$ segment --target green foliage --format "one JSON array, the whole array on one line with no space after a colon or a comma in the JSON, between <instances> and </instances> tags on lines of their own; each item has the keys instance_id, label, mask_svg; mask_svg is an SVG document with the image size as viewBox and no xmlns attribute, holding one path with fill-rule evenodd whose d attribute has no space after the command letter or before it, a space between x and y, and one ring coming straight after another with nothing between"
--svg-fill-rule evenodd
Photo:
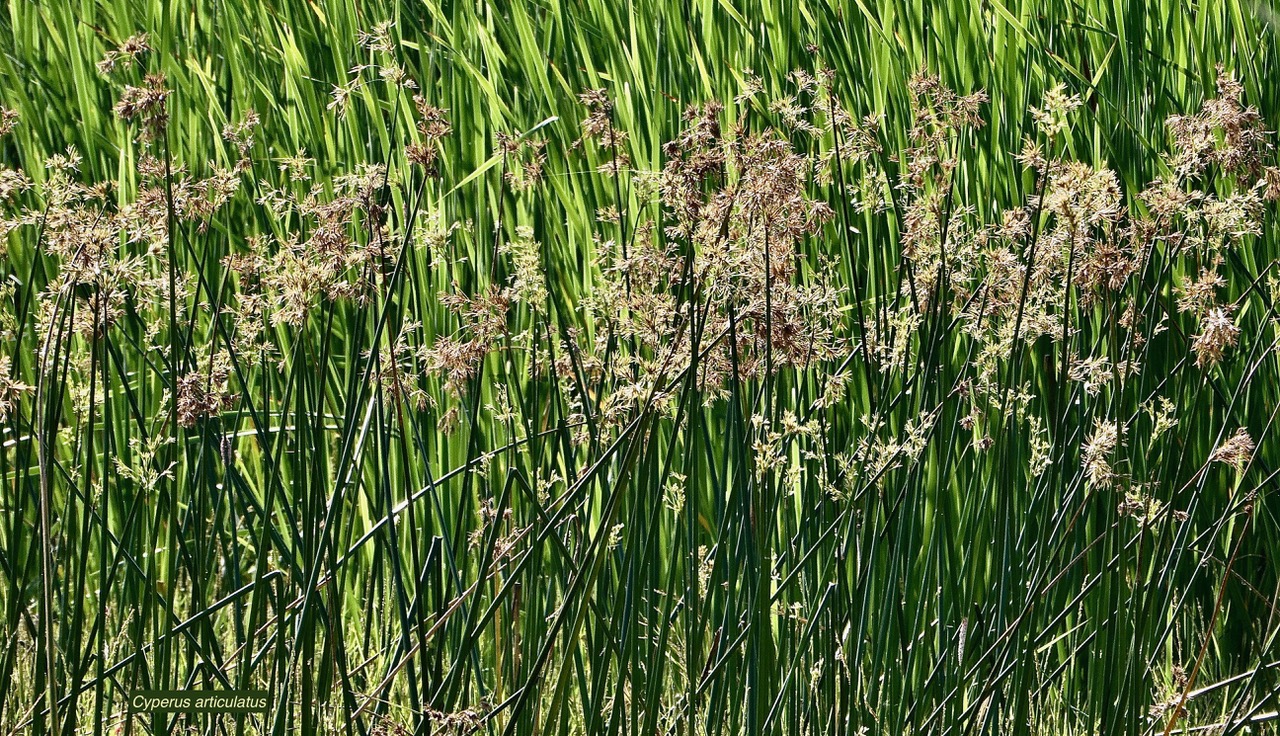
<instances>
[{"instance_id":1,"label":"green foliage","mask_svg":"<svg viewBox=\"0 0 1280 736\"><path fill-rule=\"evenodd\" d=\"M0 228L7 240L0 291L0 733L227 733L886 734L1259 732L1274 728L1280 706L1276 407L1280 407L1275 138L1280 111L1274 10L1255 2L662 0L509 2L243 0L7 0L0 46ZM125 716L129 691L180 688L270 690L266 716Z\"/></svg>"}]
</instances>

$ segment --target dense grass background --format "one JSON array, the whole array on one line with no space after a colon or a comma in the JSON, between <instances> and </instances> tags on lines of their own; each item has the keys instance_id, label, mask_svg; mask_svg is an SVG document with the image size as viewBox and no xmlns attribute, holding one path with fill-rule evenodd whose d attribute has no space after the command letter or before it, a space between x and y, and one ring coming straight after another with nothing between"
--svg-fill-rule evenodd
<instances>
[{"instance_id":1,"label":"dense grass background","mask_svg":"<svg viewBox=\"0 0 1280 736\"><path fill-rule=\"evenodd\" d=\"M1136 195L1168 170L1168 120L1215 97L1216 63L1232 71L1268 126L1280 125L1274 13L1265 2L844 2L700 0L437 2L7 0L0 36L0 102L21 114L0 155L35 182L5 205L27 219L7 237L2 348L14 383L0 468L0 733L328 732L678 734L1263 732L1280 707L1275 414L1279 399L1275 207L1239 243L1185 245L1202 221L1156 240L1140 271L1098 300L1072 287L1064 297L1070 337L1017 338L995 361L993 399L970 428L984 340L949 309L924 306L918 323L899 322L905 353L871 365L863 346L917 299L901 239L912 193L896 187L914 116L908 80L923 67L961 95L985 90L984 125L943 134L956 159L944 214L969 234L1036 196L1045 182L1013 160L1029 137L1057 157L1113 170L1135 216L1146 211ZM805 196L829 203L834 217L795 242L789 284L833 289L832 355L710 383L689 379L690 343L673 371L662 367L671 333L725 345L716 319L752 333L727 360L773 364L771 328L676 273L635 275L662 285L681 326L653 344L599 315L620 284L617 243L713 257L677 233L640 173L662 171L689 104L722 101L722 130L774 130L807 160L836 154L835 180L806 177ZM385 212L391 251L367 260L368 298L318 298L300 323L264 322L250 351L236 309L250 286L223 258L315 234L315 219L257 203L274 191L333 196L337 180L365 163L388 165L365 204ZM510 306L479 370L448 387L416 352L470 331L439 295L473 295L541 270L546 298ZM159 234L106 233L99 264L141 258L129 277L66 274L69 253L49 244L67 221L111 222L148 188L160 194ZM1177 286L1217 254L1240 340L1219 365L1199 366L1189 348L1201 325L1175 307ZM343 115L329 103L354 66L396 60L453 125L440 144L437 180L406 164L403 147L420 136L411 91L372 80L355 89ZM266 718L124 716L131 689L269 688L274 706ZM846 133L792 131L778 99L816 107L790 73L831 69L830 90L854 117L877 116L880 155L855 163ZM252 110L261 116L238 193L202 225L173 213L174 179L234 165L238 152L220 133ZM168 127L151 143L111 110L144 71L166 75ZM225 351L231 401L181 424L173 392ZM1065 132L1048 141L1029 113L1059 83L1082 99ZM619 146L582 143L582 91L604 88ZM71 146L83 157L74 180L112 185L103 199L60 200L69 186L45 160ZM1122 429L1106 459L1119 481L1090 482L1088 448L1107 421ZM885 211L859 212L855 182L873 167L888 174ZM107 52L143 32L152 50L107 76L94 68ZM1258 447L1239 469L1209 459L1239 427ZM110 328L77 330L107 291L121 296ZM1095 355L1111 360L1098 382L1068 380L1068 363ZM364 249L382 241L364 209L345 230ZM1222 197L1252 184L1220 172L1193 185ZM525 190L508 176L545 155L543 182ZM1145 519L1121 512L1128 491L1161 502ZM290 182L280 164L304 151L312 182ZM171 172L158 188L137 170L149 152ZM1168 400L1177 425L1153 437L1158 398ZM392 21L387 49L359 43L380 21ZM1014 243L1018 263L1035 262L1034 235ZM546 143L504 152L502 135ZM596 170L627 156L619 177ZM1032 205L1037 233L1052 218ZM1125 323L1128 304L1147 321Z\"/></svg>"}]
</instances>

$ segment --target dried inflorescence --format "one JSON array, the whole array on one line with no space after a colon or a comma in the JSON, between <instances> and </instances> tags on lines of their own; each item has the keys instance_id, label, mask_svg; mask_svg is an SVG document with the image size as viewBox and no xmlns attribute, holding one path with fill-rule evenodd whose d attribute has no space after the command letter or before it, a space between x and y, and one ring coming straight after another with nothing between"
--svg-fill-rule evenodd
<instances>
[{"instance_id":1,"label":"dried inflorescence","mask_svg":"<svg viewBox=\"0 0 1280 736\"><path fill-rule=\"evenodd\" d=\"M229 358L224 352L213 355L204 370L190 372L179 378L177 384L176 411L179 424L184 427L194 427L199 420L216 416L234 406L237 396L229 390L229 381L232 369Z\"/></svg>"},{"instance_id":2,"label":"dried inflorescence","mask_svg":"<svg viewBox=\"0 0 1280 736\"><path fill-rule=\"evenodd\" d=\"M988 505L1045 510L1094 536L1097 508L1147 526L1184 499L1141 474L1185 466L1156 443L1196 447L1170 434L1195 422L1164 395L1191 396L1195 379L1166 381L1146 366L1214 369L1206 381L1236 377L1231 355L1259 319L1249 300L1260 283L1231 282L1280 184L1260 117L1226 73L1200 112L1169 121L1172 152L1161 175L1139 192L1102 160L1073 161L1072 126L1090 111L1065 85L1053 86L1029 113L1030 131L1006 191L973 191L971 170L999 166L999 152L982 152L985 93L960 94L923 71L909 80L910 127L903 141L880 114L857 115L840 100L831 70L794 71L771 100L767 81L746 70L737 100L690 105L659 159L622 129L634 109L601 88L581 93L582 123L515 135L515 114L486 129L495 149L476 156L502 167L457 173L449 115L400 63L393 25L383 22L360 36L359 63L333 94L335 117L351 111L336 147L370 159L336 171L332 141L292 141L262 160L253 110L226 123L207 160L167 144L169 107L183 88L146 71L146 36L132 37L102 60L103 74L119 74L119 129L139 133L135 167L108 185L86 181L75 150L50 158L44 173L0 168L0 233L39 237L20 254L48 270L29 291L41 368L0 356L0 418L29 422L25 396L64 358L71 414L92 419L99 406L162 407L234 465L234 439L264 417L262 466L278 462L283 481L303 480L295 453L328 446L340 430L351 495L315 496L337 514L352 498L389 524L424 477L431 493L451 493L451 476L480 489L490 464L506 473L513 499L533 498L565 526L570 552L596 538L623 563L633 552L627 529L653 511L688 515L692 535L730 500L750 508L745 534L791 534L773 501L792 492L856 547L886 519L912 520L914 491L944 518ZM541 523L521 505L459 506L453 554L488 545L490 572L538 555L524 540ZM151 490L174 476L161 458L194 455L155 436L117 467L120 478ZM377 482L394 500L365 493L359 461L375 453L467 463L439 483L412 462ZM690 585L712 596L724 585L723 554L689 537ZM1200 472L1218 463L1244 473L1258 448L1242 428L1213 448ZM452 712L424 711L444 728L470 733L494 716L483 703ZM628 431L670 456L666 483L627 486L663 458L622 449ZM116 370L114 349L135 347L170 375L161 381ZM979 496L982 481L1013 474L1035 486L1014 499ZM597 519L600 483L618 483L619 517ZM802 623L808 614L777 584L773 611ZM465 425L467 444L418 431L431 411L441 434ZM230 417L239 396L260 387L267 402ZM361 126L383 115L388 137L359 141ZM702 439L729 426L739 452ZM1018 537L1046 528L1040 514L1027 514ZM792 561L760 558L758 571L782 573ZM973 483L930 477L938 469L972 474ZM476 222L447 218L467 206L481 209ZM286 438L294 422L314 423L314 432ZM11 131L17 116L0 109L0 134ZM95 393L94 369L103 365L108 386ZM990 635L965 621L961 638ZM543 459L520 467L526 448Z\"/></svg>"},{"instance_id":3,"label":"dried inflorescence","mask_svg":"<svg viewBox=\"0 0 1280 736\"><path fill-rule=\"evenodd\" d=\"M950 288L967 332L981 342L974 364L978 374L971 396L991 404L1001 371L1019 345L1047 337L1068 353L1068 378L1081 382L1089 393L1140 374L1140 351L1149 337L1167 329L1161 318L1151 312L1148 295L1132 287L1144 274L1155 253L1168 260L1199 254L1192 263L1197 276L1176 277L1177 310L1194 316L1199 329L1187 332L1195 365L1207 368L1223 363L1240 338L1232 304L1218 300L1228 283L1220 271L1224 249L1236 247L1261 233L1263 205L1279 179L1264 163L1272 148L1256 110L1243 104L1241 86L1219 69L1218 97L1207 101L1199 113L1169 120L1174 152L1167 161L1170 171L1134 197L1145 208L1131 209L1119 179L1111 170L1054 156L1081 101L1060 86L1048 91L1042 107L1030 111L1046 141L1029 140L1017 158L1036 173L1037 188L1025 205L1006 211L999 225L970 226L971 210L951 200L934 170L947 171L946 156L929 153L938 147L936 105L916 105L918 138L935 142L918 152L902 187L908 194L904 210L903 253L913 261L912 303L926 306L933 291ZM1076 308L1101 307L1122 331L1117 337L1130 346L1122 362L1083 354L1070 343L1080 328L1069 321ZM937 93L937 83L924 79L914 83L918 100ZM1201 190L1202 182L1212 173L1221 173L1215 190ZM1104 476L1095 451L1090 462L1099 481ZM942 109L956 96L943 93Z\"/></svg>"},{"instance_id":4,"label":"dried inflorescence","mask_svg":"<svg viewBox=\"0 0 1280 736\"><path fill-rule=\"evenodd\" d=\"M15 407L22 394L31 392L35 389L13 375L11 358L6 355L0 357L0 421L7 419Z\"/></svg>"},{"instance_id":5,"label":"dried inflorescence","mask_svg":"<svg viewBox=\"0 0 1280 736\"><path fill-rule=\"evenodd\" d=\"M1091 485L1105 489L1111 487L1115 481L1115 475L1111 463L1111 455L1115 450L1119 441L1119 430L1115 422L1100 419L1095 422L1093 431L1082 449L1082 464L1086 477Z\"/></svg>"},{"instance_id":6,"label":"dried inflorescence","mask_svg":"<svg viewBox=\"0 0 1280 736\"><path fill-rule=\"evenodd\" d=\"M441 293L438 298L441 304L459 317L463 325L456 334L437 338L434 345L421 351L420 358L429 373L441 375L445 378L445 388L458 395L465 389L466 382L477 374L483 361L498 345L500 340L506 333L506 317L510 302L508 297L496 287L491 287L473 297L458 293Z\"/></svg>"},{"instance_id":7,"label":"dried inflorescence","mask_svg":"<svg viewBox=\"0 0 1280 736\"><path fill-rule=\"evenodd\" d=\"M604 157L609 160L598 168L601 174L616 175L627 169L630 163L629 157L624 148L627 134L615 126L613 120L614 104L604 88L587 90L579 95L579 100L588 111L581 124L582 134L576 145L581 145L588 141L594 141Z\"/></svg>"},{"instance_id":8,"label":"dried inflorescence","mask_svg":"<svg viewBox=\"0 0 1280 736\"><path fill-rule=\"evenodd\" d=\"M1046 137L1051 139L1066 131L1069 127L1068 116L1072 111L1081 106L1082 101L1078 95L1068 94L1066 84L1061 84L1046 92L1041 108L1031 108L1030 112L1039 129Z\"/></svg>"},{"instance_id":9,"label":"dried inflorescence","mask_svg":"<svg viewBox=\"0 0 1280 736\"><path fill-rule=\"evenodd\" d=\"M511 259L513 270L510 280L511 285L507 291L507 298L511 301L525 304L536 310L542 308L547 298L547 289L540 254L541 245L534 239L533 229L527 226L517 226L514 238L502 242L499 251Z\"/></svg>"},{"instance_id":10,"label":"dried inflorescence","mask_svg":"<svg viewBox=\"0 0 1280 736\"><path fill-rule=\"evenodd\" d=\"M1228 465L1239 471L1244 470L1252 458L1255 444L1251 436L1245 428L1238 428L1235 432L1212 451L1209 458L1210 463L1220 463Z\"/></svg>"},{"instance_id":11,"label":"dried inflorescence","mask_svg":"<svg viewBox=\"0 0 1280 736\"><path fill-rule=\"evenodd\" d=\"M0 105L0 136L7 135L13 131L18 123L20 115L17 111Z\"/></svg>"},{"instance_id":12,"label":"dried inflorescence","mask_svg":"<svg viewBox=\"0 0 1280 736\"><path fill-rule=\"evenodd\" d=\"M438 158L440 142L451 132L452 128L446 110L433 106L421 95L414 95L414 105L420 119L416 122L416 130L421 139L407 145L405 151L406 158L410 163L421 167L427 176L436 177L440 175Z\"/></svg>"},{"instance_id":13,"label":"dried inflorescence","mask_svg":"<svg viewBox=\"0 0 1280 736\"><path fill-rule=\"evenodd\" d=\"M360 301L369 299L399 253L402 243L383 228L386 212L380 198L389 178L385 165L360 164L354 172L334 177L328 187L317 184L301 196L293 189L270 189L257 200L283 223L299 217L306 225L305 236L290 234L286 240L262 238L252 241L255 249L227 263L265 296L272 323L299 327L322 300L350 299Z\"/></svg>"},{"instance_id":14,"label":"dried inflorescence","mask_svg":"<svg viewBox=\"0 0 1280 736\"><path fill-rule=\"evenodd\" d=\"M704 377L725 376L737 362L738 377L747 378L787 365L799 367L830 358L836 346L833 331L839 327L817 318L825 315L833 295L819 283L808 287L798 283L797 242L818 232L833 214L825 203L810 197L806 190L812 174L809 160L795 151L787 140L769 135L735 131L735 137L718 145L718 159L726 180L692 203L689 185L703 176L704 154L695 151L692 156L694 172L685 172L669 164L664 202L672 213L696 216L675 231L690 238L700 263L694 274L707 303L701 308L712 315L709 334L727 333L739 343L713 352L703 365Z\"/></svg>"},{"instance_id":15,"label":"dried inflorescence","mask_svg":"<svg viewBox=\"0 0 1280 736\"><path fill-rule=\"evenodd\" d=\"M141 139L146 142L161 137L169 120L166 103L170 93L166 85L164 74L154 73L146 76L142 85L127 85L114 109L115 113L126 122L139 122L141 126Z\"/></svg>"},{"instance_id":16,"label":"dried inflorescence","mask_svg":"<svg viewBox=\"0 0 1280 736\"><path fill-rule=\"evenodd\" d=\"M1272 147L1258 109L1243 104L1244 87L1218 63L1216 85L1218 97L1206 101L1198 114L1173 116L1168 121L1168 127L1174 140L1175 152L1170 164L1176 175L1183 178L1196 178L1204 175L1210 166L1217 166L1225 173L1247 180L1258 176Z\"/></svg>"},{"instance_id":17,"label":"dried inflorescence","mask_svg":"<svg viewBox=\"0 0 1280 736\"><path fill-rule=\"evenodd\" d=\"M544 151L546 142L542 139L528 136L513 136L499 132L494 135L497 146L503 153L504 170L503 177L507 185L515 192L528 192L542 182L546 157Z\"/></svg>"},{"instance_id":18,"label":"dried inflorescence","mask_svg":"<svg viewBox=\"0 0 1280 736\"><path fill-rule=\"evenodd\" d=\"M239 121L225 125L222 131L222 136L224 140L234 145L236 150L236 159L234 168L237 173L250 174L252 169L251 153L254 143L254 133L262 121L256 111L250 109L245 112Z\"/></svg>"},{"instance_id":19,"label":"dried inflorescence","mask_svg":"<svg viewBox=\"0 0 1280 736\"><path fill-rule=\"evenodd\" d=\"M379 82L394 91L410 91L418 89L417 82L402 64L397 53L400 44L393 36L394 21L383 21L374 25L371 29L358 31L357 42L367 52L369 61L359 64L349 70L349 79L341 85L333 85L328 109L336 112L340 118L346 115L356 92L370 83Z\"/></svg>"},{"instance_id":20,"label":"dried inflorescence","mask_svg":"<svg viewBox=\"0 0 1280 736\"><path fill-rule=\"evenodd\" d=\"M1222 361L1226 351L1237 343L1240 330L1235 325L1228 307L1215 306L1207 310L1201 322L1201 332L1195 336L1192 346L1198 366L1213 366Z\"/></svg>"},{"instance_id":21,"label":"dried inflorescence","mask_svg":"<svg viewBox=\"0 0 1280 736\"><path fill-rule=\"evenodd\" d=\"M909 298L912 308L923 312L932 309L937 302L958 301L972 275L970 270L982 239L970 221L974 211L972 207L956 200L953 184L954 171L959 164L963 139L968 132L981 128L985 123L979 111L988 99L983 91L961 96L944 85L937 76L920 70L908 80L912 120L907 147L896 156L901 168L897 185L902 213L901 239L902 255L910 264L910 280L903 285L903 296Z\"/></svg>"},{"instance_id":22,"label":"dried inflorescence","mask_svg":"<svg viewBox=\"0 0 1280 736\"><path fill-rule=\"evenodd\" d=\"M1230 253L1261 233L1265 203L1280 194L1280 169L1266 166L1272 147L1257 110L1244 104L1242 85L1220 70L1216 95L1196 114L1171 118L1168 170L1140 192L1129 192L1111 167L1067 159L1072 125L1084 102L1060 84L1029 111L1036 133L1013 158L1029 168L1030 194L1000 211L955 186L984 121L985 93L960 94L923 70L908 81L911 122L904 145L884 136L882 116L853 114L840 100L832 71L790 73L786 91L766 101L766 82L748 70L733 105L710 101L684 108L681 131L663 146L658 170L633 165L625 112L604 88L582 92L580 134L569 148L592 162L571 172L610 176L591 207L593 260L580 302L559 304L547 280L544 243L526 223L547 173L551 137L493 133L502 175L488 282L478 268L439 296L445 324L404 323L367 352L387 404L440 409L442 427L457 417L457 404L496 350L528 369L528 379L556 381L578 440L623 426L647 401L670 413L686 370L708 405L731 395L737 384L820 370L814 409L832 409L847 401L860 376L903 386L954 326L969 356L952 394L968 404L954 414L980 454L1004 436L991 429L1011 417L1025 421L1034 477L1065 454L1033 384L1011 368L1031 343L1047 345L1052 385L1092 399L1123 389L1144 370L1146 342L1174 320L1194 321L1195 329L1179 330L1198 367L1226 366L1243 330L1226 265ZM0 202L18 207L0 223L2 233L37 224L37 212L24 201L34 187L43 203L41 248L60 268L35 311L43 329L71 304L70 328L88 343L102 338L140 309L146 342L155 346L172 292L178 316L197 319L195 271L185 272L178 236L206 234L234 201L253 207L264 227L237 239L222 264L232 278L216 306L231 327L228 345L245 355L265 356L275 349L272 333L310 330L316 309L342 303L366 306L382 298L410 235L390 203L405 200L406 180L424 188L441 175L451 123L400 63L393 25L383 22L360 36L362 62L332 94L339 116L372 85L413 101L412 128L401 122L402 156L331 172L301 149L254 170L256 114L250 109L222 128L221 155L206 162L171 160L158 144L166 132L171 92L161 73L146 74L147 37L134 36L105 56L98 68L122 80L115 114L136 127L143 144L129 192L81 182L76 151L52 157L38 189L22 171L0 168ZM885 476L922 456L941 414L922 409L910 422L865 417L837 464ZM814 440L808 423L753 413L750 431L759 477L796 472L790 449ZM174 399L180 423L190 427L231 407L230 377L224 360L181 376ZM868 236L829 227L836 214L829 202L889 226L869 244L876 259L901 257L898 281L874 297L846 292L846 284L863 283L868 264L852 263ZM1094 431L1078 447L1081 473L1096 489L1120 486L1114 467L1126 428L1116 420L1095 419ZM433 262L464 263L450 242L456 232L475 237L470 222L446 223L441 210L424 214L414 234ZM1173 276L1178 314L1159 315L1149 266L1157 256ZM1214 451L1213 460L1238 466L1247 435ZM1151 517L1150 499L1134 490L1121 513ZM511 398L489 398L496 417L514 418ZM1152 416L1161 432L1176 423L1162 402ZM11 131L17 116L2 110L0 134ZM0 410L25 389L15 378Z\"/></svg>"},{"instance_id":23,"label":"dried inflorescence","mask_svg":"<svg viewBox=\"0 0 1280 736\"><path fill-rule=\"evenodd\" d=\"M685 130L663 148L668 161L657 179L637 175L637 191L656 194L663 207L666 242L658 238L657 221L642 218L635 222L614 206L600 210L601 223L621 226L627 243L600 238L597 242L602 273L584 304L598 326L596 342L581 362L591 372L622 341L640 350L615 359L627 361L629 378L601 402L606 417L620 417L655 393L662 376L680 372L689 362L693 324L713 343L697 362L698 385L711 396L719 395L730 378L754 378L787 366L802 366L829 359L837 345L839 295L828 279L799 284L797 242L816 233L832 215L830 208L807 193L814 174L811 160L774 132L750 133L739 127L724 135L720 117L725 108L714 102L685 109ZM582 140L596 140L613 163L607 174L618 173L625 160L613 150L624 138L611 121L611 104L603 90L591 90L580 97L588 109ZM690 288L697 300L686 304Z\"/></svg>"},{"instance_id":24,"label":"dried inflorescence","mask_svg":"<svg viewBox=\"0 0 1280 736\"><path fill-rule=\"evenodd\" d=\"M149 40L146 33L134 34L128 38L116 48L109 50L97 64L96 67L100 74L108 75L116 71L119 65L124 64L131 66L138 64L141 56L150 50Z\"/></svg>"}]
</instances>

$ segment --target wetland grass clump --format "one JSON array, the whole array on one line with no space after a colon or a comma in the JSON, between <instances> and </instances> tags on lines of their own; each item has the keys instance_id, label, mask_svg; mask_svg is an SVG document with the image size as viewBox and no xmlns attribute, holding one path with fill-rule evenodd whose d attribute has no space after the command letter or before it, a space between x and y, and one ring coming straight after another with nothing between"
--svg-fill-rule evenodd
<instances>
[{"instance_id":1,"label":"wetland grass clump","mask_svg":"<svg viewBox=\"0 0 1280 736\"><path fill-rule=\"evenodd\" d=\"M669 736L1270 733L1280 724L1280 536L1276 516L1280 363L1276 31L1266 6L1248 3L946 2L601 3L194 1L181 8L143 2L9 0L0 27L0 423L0 734L663 734ZM129 714L132 691L267 690L265 714Z\"/></svg>"}]
</instances>

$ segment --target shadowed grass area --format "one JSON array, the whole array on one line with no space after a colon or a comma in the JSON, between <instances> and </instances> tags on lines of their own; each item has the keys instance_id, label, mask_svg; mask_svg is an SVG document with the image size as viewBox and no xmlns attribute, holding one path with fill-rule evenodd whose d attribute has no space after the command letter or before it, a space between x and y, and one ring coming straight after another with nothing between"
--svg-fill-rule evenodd
<instances>
[{"instance_id":1,"label":"shadowed grass area","mask_svg":"<svg viewBox=\"0 0 1280 736\"><path fill-rule=\"evenodd\" d=\"M1275 732L1280 717L1276 420L1280 397L1276 16L1266 2L841 2L710 0L450 2L8 0L0 27L0 228L8 243L0 263L0 733L404 734L1135 734ZM180 689L269 691L267 714L126 716L130 691Z\"/></svg>"}]
</instances>

